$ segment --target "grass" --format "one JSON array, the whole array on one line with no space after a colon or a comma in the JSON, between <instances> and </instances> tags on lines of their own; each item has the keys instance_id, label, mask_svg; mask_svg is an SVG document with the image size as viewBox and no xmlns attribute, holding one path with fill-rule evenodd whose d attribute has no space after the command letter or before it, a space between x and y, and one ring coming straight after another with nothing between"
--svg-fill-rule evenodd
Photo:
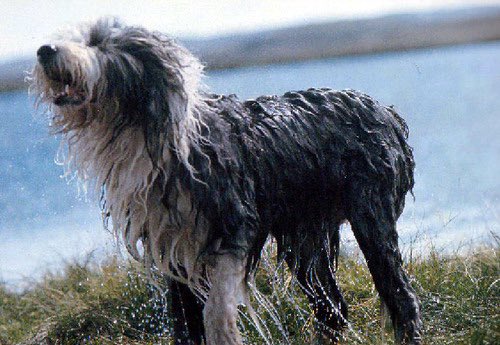
<instances>
[{"instance_id":1,"label":"grass","mask_svg":"<svg viewBox=\"0 0 500 345\"><path fill-rule=\"evenodd\" d=\"M131 263L124 263L111 258L107 263L99 265L89 262L68 264L63 273L50 274L23 293L12 293L0 284L0 345L27 344L169 344L169 323L164 306L165 302L140 267ZM467 254L445 254L434 251L424 258L412 260L406 263L406 268L413 280L413 285L421 299L425 331L424 344L500 344L500 245L474 250ZM309 306L284 268L266 261L256 278L256 284L264 299L252 304L264 319L274 344L282 343L284 327L292 344L310 344L314 338L314 328ZM382 327L380 303L366 266L358 256L351 255L341 258L338 276L346 298L350 306L350 326L341 344L392 344L392 330ZM241 325L247 344L263 344L262 340L244 316Z\"/></svg>"}]
</instances>

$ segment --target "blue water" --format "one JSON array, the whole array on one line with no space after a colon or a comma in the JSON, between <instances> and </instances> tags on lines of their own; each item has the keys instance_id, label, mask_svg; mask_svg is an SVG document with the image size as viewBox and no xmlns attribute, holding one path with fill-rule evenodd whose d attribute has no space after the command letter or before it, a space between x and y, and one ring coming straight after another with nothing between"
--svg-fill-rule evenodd
<instances>
[{"instance_id":1,"label":"blue water","mask_svg":"<svg viewBox=\"0 0 500 345\"><path fill-rule=\"evenodd\" d=\"M280 94L287 91L312 87L352 88L362 90L386 104L393 104L406 119L410 128L410 142L413 147L417 164L415 194L415 201L408 197L408 204L399 224L402 245L408 245L416 238L425 246L432 244L446 246L486 239L491 232L500 233L500 41L485 44L366 56L341 58L273 66L255 67L209 73L205 82L213 92L238 94L242 98L250 98L265 94ZM69 183L60 177L63 168L53 163L58 142L48 134L44 116L35 112L26 92L0 93L0 279L16 285L20 278L37 276L44 269L97 248L109 247L110 236L101 228L98 209L78 197L76 182Z\"/></svg>"}]
</instances>

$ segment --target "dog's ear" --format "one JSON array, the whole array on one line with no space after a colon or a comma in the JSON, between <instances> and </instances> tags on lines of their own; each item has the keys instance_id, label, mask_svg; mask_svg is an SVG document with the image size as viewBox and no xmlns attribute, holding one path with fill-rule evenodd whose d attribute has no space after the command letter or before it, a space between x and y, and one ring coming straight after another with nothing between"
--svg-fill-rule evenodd
<instances>
[{"instance_id":1,"label":"dog's ear","mask_svg":"<svg viewBox=\"0 0 500 345\"><path fill-rule=\"evenodd\" d=\"M202 74L202 65L189 51L178 44L170 37L138 27L127 27L111 40L109 45L115 54L111 53L109 59L116 59L117 62L111 61L112 68L108 68L110 75L108 80L123 80L123 83L114 83L107 89L113 96L120 95L120 106L124 107L123 112L129 112L136 123L142 124L149 152L154 161L161 154L163 145L162 140L167 140L178 153L187 151L180 148L186 145L186 135L193 123L194 111L199 99L200 82Z\"/></svg>"},{"instance_id":2,"label":"dog's ear","mask_svg":"<svg viewBox=\"0 0 500 345\"><path fill-rule=\"evenodd\" d=\"M200 82L202 75L202 65L190 52L168 37L153 33L142 48L134 53L142 55L139 57L143 66L143 75L144 88L147 92L147 98L145 104L145 111L143 125L144 132L150 153L154 157L161 153L162 142L158 142L158 138L168 138L174 149L182 156L188 155L185 153L186 135L193 123L194 111L199 99ZM183 156L183 160L188 158Z\"/></svg>"},{"instance_id":3,"label":"dog's ear","mask_svg":"<svg viewBox=\"0 0 500 345\"><path fill-rule=\"evenodd\" d=\"M166 95L155 95L161 98L153 97L151 101L163 103L167 102L169 118L175 124L179 124L183 122L192 115L192 111L197 102L199 94L200 82L202 74L202 66L198 60L187 50L170 38L166 38L158 35L153 36L161 43L153 48L158 50L155 55L161 58L161 72L157 75L162 79L160 84L165 86L164 91L166 91ZM152 106L157 109L155 105ZM166 96L166 98L161 97Z\"/></svg>"},{"instance_id":4,"label":"dog's ear","mask_svg":"<svg viewBox=\"0 0 500 345\"><path fill-rule=\"evenodd\" d=\"M148 121L148 127L145 132L146 137L159 131L169 136L174 149L182 160L187 160L187 154L186 141L194 122L195 110L199 101L200 86L203 68L200 62L187 50L168 37L153 34L154 38L160 43L150 48L154 51L152 56L160 59L156 61L150 61L152 65L145 66L145 73L149 74L147 78L151 84L146 87L150 91L148 107L148 116L154 121Z\"/></svg>"},{"instance_id":5,"label":"dog's ear","mask_svg":"<svg viewBox=\"0 0 500 345\"><path fill-rule=\"evenodd\" d=\"M128 94L128 97L136 98L145 110L153 115L166 117L169 122L180 123L191 116L191 110L197 101L203 67L200 62L191 53L168 36L156 32L152 33L143 28L137 27L128 27L123 30L110 41L111 50L119 52L118 62L114 64L117 70L116 74L121 75L124 80L124 94ZM116 89L110 88L116 93Z\"/></svg>"}]
</instances>

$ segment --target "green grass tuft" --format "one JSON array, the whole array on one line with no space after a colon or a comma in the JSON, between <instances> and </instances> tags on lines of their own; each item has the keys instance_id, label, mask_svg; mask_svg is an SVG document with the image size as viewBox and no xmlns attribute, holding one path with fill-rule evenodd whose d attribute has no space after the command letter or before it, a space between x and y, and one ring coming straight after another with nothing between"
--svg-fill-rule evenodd
<instances>
[{"instance_id":1,"label":"green grass tuft","mask_svg":"<svg viewBox=\"0 0 500 345\"><path fill-rule=\"evenodd\" d=\"M138 265L110 259L106 264L96 265L89 262L68 264L63 273L46 275L44 279L22 293L10 292L0 284L0 345L27 344L169 344L169 322L164 308L165 302ZM473 250L466 255L440 253L433 251L424 258L411 260L405 266L413 281L413 285L421 299L425 326L424 344L470 344L477 345L500 344L500 250L498 246ZM282 342L284 328L293 344L310 344L315 336L313 320L305 297L300 293L296 283L282 266L277 267L272 259L264 262L256 278L256 284L261 294L261 298L254 297L253 307L264 320L274 345ZM350 327L344 334L343 344L392 344L392 331L383 325L378 297L364 261L359 257L351 255L340 259L338 278L350 307ZM261 344L262 340L250 322L243 315L241 327L248 344Z\"/></svg>"}]
</instances>

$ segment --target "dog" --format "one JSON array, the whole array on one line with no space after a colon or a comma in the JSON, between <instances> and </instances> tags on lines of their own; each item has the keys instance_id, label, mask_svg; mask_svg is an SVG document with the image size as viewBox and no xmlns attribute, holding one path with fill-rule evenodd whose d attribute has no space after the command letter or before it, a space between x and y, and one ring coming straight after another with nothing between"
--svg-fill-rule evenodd
<instances>
[{"instance_id":1,"label":"dog","mask_svg":"<svg viewBox=\"0 0 500 345\"><path fill-rule=\"evenodd\" d=\"M271 236L277 243L278 258L285 261L308 297L323 339L336 343L347 324L347 305L336 282L335 265L338 259L340 225L348 220L365 258L380 296L390 312L397 343L421 344L422 325L419 301L403 268L395 224L403 210L406 195L413 187L414 159L409 145L407 125L392 107L383 106L365 94L351 90L335 91L323 87L242 101L235 96L210 94L202 84L203 65L190 52L168 36L139 27L125 26L115 19L104 18L57 37L53 43L39 47L31 87L38 103L47 104L51 117L51 129L62 137L67 172L76 174L82 181L99 192L104 218L121 237L132 256L170 277L170 312L174 321L173 334L177 344L242 345L242 338L237 327L239 304L248 302L248 284L258 266L264 244Z\"/></svg>"}]
</instances>

